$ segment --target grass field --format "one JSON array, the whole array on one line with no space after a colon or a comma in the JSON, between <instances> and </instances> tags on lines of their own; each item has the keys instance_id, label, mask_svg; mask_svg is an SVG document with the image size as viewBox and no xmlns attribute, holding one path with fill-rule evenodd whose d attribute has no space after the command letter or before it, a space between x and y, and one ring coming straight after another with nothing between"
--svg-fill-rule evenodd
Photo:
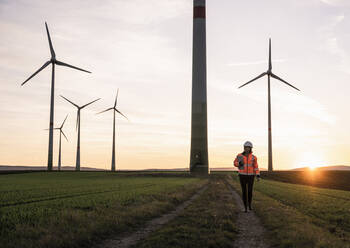
<instances>
[{"instance_id":1,"label":"grass field","mask_svg":"<svg viewBox=\"0 0 350 248\"><path fill-rule=\"evenodd\" d=\"M144 248L152 248L173 247L177 248L186 247L196 248L211 247L231 247L237 235L237 228L235 225L236 216L238 211L235 205L228 189L223 179L223 176L211 176L209 185L205 192L191 205L183 213L160 230L153 233L147 239L140 242L133 247Z\"/></svg>"},{"instance_id":2,"label":"grass field","mask_svg":"<svg viewBox=\"0 0 350 248\"><path fill-rule=\"evenodd\" d=\"M200 187L204 184L206 180L189 177L180 173L171 174L143 175L129 173L122 175L99 172L76 173L71 172L63 173L31 173L4 175L0 175L0 243L2 248L9 247L87 247L92 243L97 242L117 233L127 232L136 228L155 216L169 211L181 202L188 198Z\"/></svg>"},{"instance_id":3,"label":"grass field","mask_svg":"<svg viewBox=\"0 0 350 248\"><path fill-rule=\"evenodd\" d=\"M319 187L336 189L345 190L350 190L350 171L329 171L314 169L315 170L295 171L275 171L271 172L263 171L261 173L262 177L283 182L301 184Z\"/></svg>"},{"instance_id":4,"label":"grass field","mask_svg":"<svg viewBox=\"0 0 350 248\"><path fill-rule=\"evenodd\" d=\"M350 192L346 191L320 188L309 186L285 183L264 179L259 182L255 182L254 188L253 205L257 214L268 231L268 237L272 245L276 247L337 247L341 248L350 247ZM233 175L231 183L240 193L240 187L237 175Z\"/></svg>"},{"instance_id":5,"label":"grass field","mask_svg":"<svg viewBox=\"0 0 350 248\"><path fill-rule=\"evenodd\" d=\"M87 247L109 238L131 233L142 226L149 220L172 210L178 205L188 199L204 185L208 183L208 188L176 218L135 246L138 247L230 247L237 237L236 217L239 211L233 201L224 182L226 180L240 193L240 187L237 174L228 173L212 173L208 179L191 177L184 173L134 173L76 172L52 173L37 172L33 173L0 175L0 247ZM350 191L328 189L264 179L264 174L262 180L254 184L253 206L254 210L267 230L266 239L273 247L311 247L350 248Z\"/></svg>"}]
</instances>

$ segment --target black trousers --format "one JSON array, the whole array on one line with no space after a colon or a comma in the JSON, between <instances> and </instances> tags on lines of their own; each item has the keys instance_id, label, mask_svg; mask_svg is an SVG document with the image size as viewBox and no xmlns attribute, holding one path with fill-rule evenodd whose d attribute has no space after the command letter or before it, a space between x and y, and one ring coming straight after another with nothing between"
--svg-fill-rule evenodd
<instances>
[{"instance_id":1,"label":"black trousers","mask_svg":"<svg viewBox=\"0 0 350 248\"><path fill-rule=\"evenodd\" d=\"M252 194L254 181L255 175L239 175L240 182L242 190L242 198L245 208L247 208L247 204L249 206L251 206L252 198Z\"/></svg>"}]
</instances>

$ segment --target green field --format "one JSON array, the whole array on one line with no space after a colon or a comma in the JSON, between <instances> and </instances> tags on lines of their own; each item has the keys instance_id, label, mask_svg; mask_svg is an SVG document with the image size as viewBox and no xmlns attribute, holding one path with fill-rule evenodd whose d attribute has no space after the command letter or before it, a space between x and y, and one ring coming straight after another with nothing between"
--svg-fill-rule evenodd
<instances>
[{"instance_id":1,"label":"green field","mask_svg":"<svg viewBox=\"0 0 350 248\"><path fill-rule=\"evenodd\" d=\"M208 188L181 214L134 247L230 247L239 236L235 218L241 209L237 208L225 184L229 183L240 193L240 188L237 175L230 173L213 173L207 178L196 178L184 173L133 173L77 172L51 173L31 173L0 175L0 247L90 247L110 238L128 235L143 226L148 221L170 211L189 198L207 183ZM254 185L253 207L267 231L265 239L273 247L326 247L343 248L350 247L350 191L335 190L268 180L264 179Z\"/></svg>"},{"instance_id":2,"label":"green field","mask_svg":"<svg viewBox=\"0 0 350 248\"><path fill-rule=\"evenodd\" d=\"M182 175L172 175L152 176L152 174L140 175L127 174L121 175L101 172L95 173L90 172L84 173L64 172L66 173L32 173L5 175L0 175L0 241L1 247L84 247L117 233L131 231L150 219L158 215L169 211L192 194L207 181Z\"/></svg>"},{"instance_id":3,"label":"green field","mask_svg":"<svg viewBox=\"0 0 350 248\"><path fill-rule=\"evenodd\" d=\"M272 244L278 247L350 247L350 192L346 191L320 188L309 186L285 183L271 180L262 180L259 182L255 182L254 203L255 210L258 215L269 232L269 239ZM238 191L240 187L237 175L234 174L232 183Z\"/></svg>"},{"instance_id":4,"label":"green field","mask_svg":"<svg viewBox=\"0 0 350 248\"><path fill-rule=\"evenodd\" d=\"M232 247L232 244L237 236L237 229L235 222L238 210L232 199L231 195L222 176L211 176L210 182L205 192L177 218L169 223L164 228L155 232L134 247L143 248L151 248L174 247L178 248L185 247L193 248L214 247Z\"/></svg>"}]
</instances>

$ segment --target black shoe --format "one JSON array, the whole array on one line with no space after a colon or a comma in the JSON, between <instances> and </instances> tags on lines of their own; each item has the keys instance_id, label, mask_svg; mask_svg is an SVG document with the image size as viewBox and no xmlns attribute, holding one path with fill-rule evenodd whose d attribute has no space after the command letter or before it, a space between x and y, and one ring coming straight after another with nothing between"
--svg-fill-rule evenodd
<instances>
[{"instance_id":1,"label":"black shoe","mask_svg":"<svg viewBox=\"0 0 350 248\"><path fill-rule=\"evenodd\" d=\"M246 207L244 212L247 213L248 212L247 209Z\"/></svg>"},{"instance_id":2,"label":"black shoe","mask_svg":"<svg viewBox=\"0 0 350 248\"><path fill-rule=\"evenodd\" d=\"M249 210L252 211L251 205L250 207L249 205Z\"/></svg>"}]
</instances>

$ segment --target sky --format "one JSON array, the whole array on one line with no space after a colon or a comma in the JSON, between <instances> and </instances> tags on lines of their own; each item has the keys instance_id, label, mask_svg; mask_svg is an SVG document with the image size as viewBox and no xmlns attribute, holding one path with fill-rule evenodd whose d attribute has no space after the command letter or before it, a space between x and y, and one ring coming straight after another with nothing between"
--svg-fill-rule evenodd
<instances>
[{"instance_id":1,"label":"sky","mask_svg":"<svg viewBox=\"0 0 350 248\"><path fill-rule=\"evenodd\" d=\"M51 68L47 68L22 87L21 83L50 58L49 48L44 24L47 20L56 55L58 60L92 71L92 75L64 67L56 67L55 107L55 126L59 126L68 113L68 118L64 129L69 141L62 141L62 162L64 166L74 166L77 135L75 128L76 109L58 96L63 95L81 106L97 98L102 99L83 110L81 118L81 166L110 169L112 142L112 112L96 115L100 111L113 106L116 91L119 87L118 109L128 117L128 121L119 116L117 120L117 169L188 168L190 154L192 43L192 0L172 0L40 1L0 0L0 165L47 165L49 111ZM207 0L207 48L208 138L210 167L229 167L247 139L253 143L260 168L267 168L267 77L239 89L240 85L267 70L268 38L272 39L273 72L301 90L297 91L273 79L271 83L273 152L274 169L282 170L305 166L350 165L350 117L348 113L350 85L350 2L346 0L252 0L244 1L222 0ZM54 164L57 164L59 132L54 134Z\"/></svg>"}]
</instances>

